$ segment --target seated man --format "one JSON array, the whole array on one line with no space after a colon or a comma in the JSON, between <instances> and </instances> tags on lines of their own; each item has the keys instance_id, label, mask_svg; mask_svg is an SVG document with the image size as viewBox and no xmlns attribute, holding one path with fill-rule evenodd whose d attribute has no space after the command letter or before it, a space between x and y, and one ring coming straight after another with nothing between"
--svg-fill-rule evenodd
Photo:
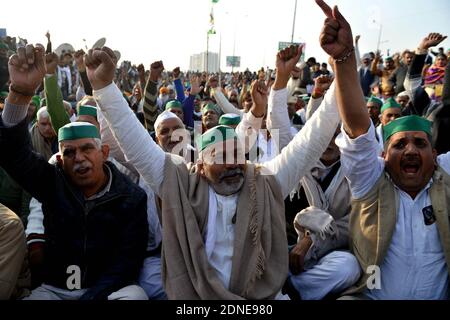
<instances>
[{"instance_id":1,"label":"seated man","mask_svg":"<svg viewBox=\"0 0 450 320\"><path fill-rule=\"evenodd\" d=\"M335 109L334 98L330 96L302 131L282 153L273 160L260 166L241 162L244 157L243 150L236 143L236 133L231 127L221 126L208 131L201 137L200 149L202 162L197 164L186 164L180 157L163 152L153 141L144 128L140 126L129 108L124 107L124 101L118 89L113 82L115 66L111 58L113 54L109 48L91 51L86 58L88 73L99 106L105 116L126 156L145 180L162 199L162 211L161 215L163 231L162 271L165 290L170 299L272 299L278 296L288 273L288 252L286 246L283 199L317 160L326 148L339 122ZM289 48L283 52L284 58L277 69L278 82L276 87L282 89L286 87L290 72L300 57L300 51ZM267 104L267 91L257 93L248 117L263 118ZM226 163L215 163L207 154L231 157ZM223 141L232 142L232 149L226 144L223 150ZM287 94L282 94L285 100L287 105Z\"/></svg>"},{"instance_id":2,"label":"seated man","mask_svg":"<svg viewBox=\"0 0 450 320\"><path fill-rule=\"evenodd\" d=\"M374 136L374 128L364 105L364 97L358 83L352 40L352 32L349 24L336 8L332 9L321 0L316 0L322 7L328 18L321 39L322 48L335 59L335 68L336 74L348 72L345 81L337 81L337 90L346 93L338 95L339 112L343 121L342 136L338 137L337 144L341 150L341 161L344 172L349 181L353 199L350 220L350 245L364 273L355 287L348 290L345 294L356 294L359 298L382 299L449 299L450 244L449 210L450 198L450 163L449 154L437 156L431 145L431 123L419 116L406 116L393 121L384 127L384 159L378 157L378 146Z\"/></svg>"},{"instance_id":3,"label":"seated man","mask_svg":"<svg viewBox=\"0 0 450 320\"><path fill-rule=\"evenodd\" d=\"M357 259L348 251L348 224L351 207L351 197L349 185L344 176L340 161L340 152L334 141L340 130L336 130L335 136L317 164L301 181L298 187L291 193L291 197L285 200L288 240L294 236L289 237L291 229L289 225L293 225L298 235L298 240L292 249L289 257L291 273L287 285L292 285L298 293L293 295L289 292L295 300L299 295L302 300L319 300L330 294L339 294L354 284L360 276L360 269ZM292 212L299 212L293 220Z\"/></svg>"},{"instance_id":4,"label":"seated man","mask_svg":"<svg viewBox=\"0 0 450 320\"><path fill-rule=\"evenodd\" d=\"M31 93L35 91L45 74L44 48L29 45L25 48L20 48L17 54L12 56L9 63L9 72L11 76L11 89L0 120L0 146L4 151L0 157L0 164L25 190L42 203L46 238L45 249L45 267L44 284L34 290L28 299L147 299L145 293L140 287L133 285L137 280L145 256L148 231L145 193L119 172L113 164L105 161L108 156L108 146L101 144L98 129L92 124L81 122L68 124L59 130L58 139L61 155L57 157L58 165L52 165L35 153L31 152L25 117ZM29 64L27 69L22 68L22 64Z\"/></svg>"}]
</instances>

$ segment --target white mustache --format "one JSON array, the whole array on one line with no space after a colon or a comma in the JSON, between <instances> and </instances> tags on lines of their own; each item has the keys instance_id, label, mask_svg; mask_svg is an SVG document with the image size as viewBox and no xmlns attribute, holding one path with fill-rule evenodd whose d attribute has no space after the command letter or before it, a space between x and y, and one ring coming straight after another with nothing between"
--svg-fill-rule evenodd
<instances>
[{"instance_id":1,"label":"white mustache","mask_svg":"<svg viewBox=\"0 0 450 320\"><path fill-rule=\"evenodd\" d=\"M92 166L86 163L83 163L79 164L75 164L72 169L74 173L75 173L81 170L90 169L92 168Z\"/></svg>"}]
</instances>

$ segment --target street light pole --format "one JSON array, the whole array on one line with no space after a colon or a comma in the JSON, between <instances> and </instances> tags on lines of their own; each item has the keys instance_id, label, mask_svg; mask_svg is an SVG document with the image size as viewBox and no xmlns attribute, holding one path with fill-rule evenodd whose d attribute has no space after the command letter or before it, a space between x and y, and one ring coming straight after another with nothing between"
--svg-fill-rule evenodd
<instances>
[{"instance_id":1,"label":"street light pole","mask_svg":"<svg viewBox=\"0 0 450 320\"><path fill-rule=\"evenodd\" d=\"M296 18L297 4L297 0L295 0L294 14L293 19L292 31L291 40L291 45L294 41L295 26Z\"/></svg>"},{"instance_id":2,"label":"street light pole","mask_svg":"<svg viewBox=\"0 0 450 320\"><path fill-rule=\"evenodd\" d=\"M209 55L209 30L207 33L207 43L206 58L206 65L205 69L206 73L208 73L208 69Z\"/></svg>"},{"instance_id":3,"label":"street light pole","mask_svg":"<svg viewBox=\"0 0 450 320\"><path fill-rule=\"evenodd\" d=\"M379 51L381 42L382 30L382 25L380 22L380 27L379 32L377 46L377 52Z\"/></svg>"}]
</instances>

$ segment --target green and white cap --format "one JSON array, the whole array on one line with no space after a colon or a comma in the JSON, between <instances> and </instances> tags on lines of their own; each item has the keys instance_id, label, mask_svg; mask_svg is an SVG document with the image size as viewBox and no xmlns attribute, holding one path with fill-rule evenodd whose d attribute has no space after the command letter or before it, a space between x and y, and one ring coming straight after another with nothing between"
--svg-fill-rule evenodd
<instances>
[{"instance_id":1,"label":"green and white cap","mask_svg":"<svg viewBox=\"0 0 450 320\"><path fill-rule=\"evenodd\" d=\"M206 112L210 110L214 111L218 116L222 115L222 112L220 108L216 105L212 103L209 103L205 105L202 110L202 115L205 115Z\"/></svg>"},{"instance_id":2,"label":"green and white cap","mask_svg":"<svg viewBox=\"0 0 450 320\"><path fill-rule=\"evenodd\" d=\"M91 116L97 118L97 108L92 106L87 105L83 105L79 107L78 112L78 116L84 115Z\"/></svg>"},{"instance_id":3,"label":"green and white cap","mask_svg":"<svg viewBox=\"0 0 450 320\"><path fill-rule=\"evenodd\" d=\"M237 125L240 123L241 119L241 117L237 114L232 113L229 113L222 115L219 120L219 125L227 125L225 126Z\"/></svg>"},{"instance_id":4,"label":"green and white cap","mask_svg":"<svg viewBox=\"0 0 450 320\"><path fill-rule=\"evenodd\" d=\"M367 103L373 103L377 104L380 108L383 106L383 101L375 96L372 95L369 99L368 97Z\"/></svg>"},{"instance_id":5,"label":"green and white cap","mask_svg":"<svg viewBox=\"0 0 450 320\"><path fill-rule=\"evenodd\" d=\"M181 103L177 100L172 100L168 102L167 103L165 107L165 110L168 110L173 108L183 110L183 107Z\"/></svg>"},{"instance_id":6,"label":"green and white cap","mask_svg":"<svg viewBox=\"0 0 450 320\"><path fill-rule=\"evenodd\" d=\"M393 135L398 132L413 131L420 131L425 132L431 139L432 132L431 130L432 126L432 122L421 117L416 115L409 116L404 116L392 121L383 127L383 136L385 143Z\"/></svg>"},{"instance_id":7,"label":"green and white cap","mask_svg":"<svg viewBox=\"0 0 450 320\"><path fill-rule=\"evenodd\" d=\"M383 105L381 109L381 113L382 113L386 110L390 108L397 108L401 109L401 105L399 103L398 104L394 98L389 98Z\"/></svg>"},{"instance_id":8,"label":"green and white cap","mask_svg":"<svg viewBox=\"0 0 450 320\"><path fill-rule=\"evenodd\" d=\"M212 128L207 131L197 139L197 147L199 152L201 152L211 145L233 139L237 139L238 137L234 129L228 126L224 125L219 125L213 128Z\"/></svg>"},{"instance_id":9,"label":"green and white cap","mask_svg":"<svg viewBox=\"0 0 450 320\"><path fill-rule=\"evenodd\" d=\"M100 135L97 127L89 123L85 122L72 122L60 128L58 132L58 142L70 140L76 140L86 138L91 138L100 139Z\"/></svg>"}]
</instances>

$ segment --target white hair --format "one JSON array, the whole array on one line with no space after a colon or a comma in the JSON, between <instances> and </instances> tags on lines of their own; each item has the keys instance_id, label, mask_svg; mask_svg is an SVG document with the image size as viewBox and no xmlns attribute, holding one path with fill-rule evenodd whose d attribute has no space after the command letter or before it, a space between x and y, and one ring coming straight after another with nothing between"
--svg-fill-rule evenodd
<instances>
[{"instance_id":1,"label":"white hair","mask_svg":"<svg viewBox=\"0 0 450 320\"><path fill-rule=\"evenodd\" d=\"M47 107L41 107L38 111L36 115L38 122L42 119L45 118L45 119L49 119L51 120L50 114L48 112Z\"/></svg>"}]
</instances>

